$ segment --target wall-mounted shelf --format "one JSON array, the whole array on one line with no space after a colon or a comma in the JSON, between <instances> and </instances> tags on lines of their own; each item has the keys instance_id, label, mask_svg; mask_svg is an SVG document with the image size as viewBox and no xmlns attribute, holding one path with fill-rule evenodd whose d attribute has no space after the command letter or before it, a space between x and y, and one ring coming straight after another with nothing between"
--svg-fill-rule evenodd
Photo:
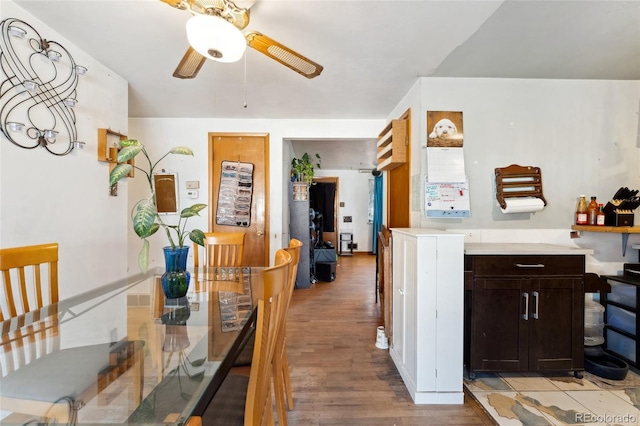
<instances>
[{"instance_id":1,"label":"wall-mounted shelf","mask_svg":"<svg viewBox=\"0 0 640 426\"><path fill-rule=\"evenodd\" d=\"M126 135L108 129L98 128L98 144L97 151L98 161L110 163L110 171L117 165L117 157L119 149L119 141L129 139ZM134 169L132 168L127 177L134 177ZM133 166L135 161L132 159L127 162Z\"/></svg>"},{"instance_id":2,"label":"wall-mounted shelf","mask_svg":"<svg viewBox=\"0 0 640 426\"><path fill-rule=\"evenodd\" d=\"M397 119L390 122L383 130L380 134L378 139L377 146L378 150L377 155L377 170L382 171L386 171L391 170L405 163L406 159L408 141L407 126L407 120L401 119Z\"/></svg>"},{"instance_id":3,"label":"wall-mounted shelf","mask_svg":"<svg viewBox=\"0 0 640 426\"><path fill-rule=\"evenodd\" d=\"M576 231L583 232L619 233L622 237L622 252L623 256L625 255L629 234L640 234L640 226L605 226L583 225L572 225L571 229Z\"/></svg>"}]
</instances>

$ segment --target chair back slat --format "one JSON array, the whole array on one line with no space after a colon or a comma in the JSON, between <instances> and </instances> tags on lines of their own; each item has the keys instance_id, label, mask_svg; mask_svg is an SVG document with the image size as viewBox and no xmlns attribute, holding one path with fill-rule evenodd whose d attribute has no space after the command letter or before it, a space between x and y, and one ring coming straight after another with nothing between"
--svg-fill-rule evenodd
<instances>
[{"instance_id":1,"label":"chair back slat","mask_svg":"<svg viewBox=\"0 0 640 426\"><path fill-rule=\"evenodd\" d=\"M200 258L199 254L201 247L194 243L194 267L202 266L213 267L237 267L242 266L244 249L245 233L241 232L214 232L212 233L205 233L205 243L203 260L204 264L200 265Z\"/></svg>"},{"instance_id":2,"label":"chair back slat","mask_svg":"<svg viewBox=\"0 0 640 426\"><path fill-rule=\"evenodd\" d=\"M2 279L4 292L0 301L0 321L33 311L51 303L59 302L58 285L58 243L51 243L39 245L0 249L0 271L2 271ZM47 270L46 279L46 286L43 285L43 270ZM46 288L46 299L44 298Z\"/></svg>"},{"instance_id":3,"label":"chair back slat","mask_svg":"<svg viewBox=\"0 0 640 426\"><path fill-rule=\"evenodd\" d=\"M265 425L274 423L272 404L272 363L276 347L277 337L282 316L286 314L286 300L288 296L286 292L289 281L289 270L292 260L291 255L280 248L276 253L274 266L263 270L263 284L262 293L258 298L255 343L246 398L244 425Z\"/></svg>"},{"instance_id":4,"label":"chair back slat","mask_svg":"<svg viewBox=\"0 0 640 426\"><path fill-rule=\"evenodd\" d=\"M15 305L15 300L13 296L12 282L9 270L2 270L3 281L3 285L5 297L5 301L7 305L7 309L6 318L11 318L17 316ZM4 320L5 316L4 311L0 305L0 320Z\"/></svg>"}]
</instances>

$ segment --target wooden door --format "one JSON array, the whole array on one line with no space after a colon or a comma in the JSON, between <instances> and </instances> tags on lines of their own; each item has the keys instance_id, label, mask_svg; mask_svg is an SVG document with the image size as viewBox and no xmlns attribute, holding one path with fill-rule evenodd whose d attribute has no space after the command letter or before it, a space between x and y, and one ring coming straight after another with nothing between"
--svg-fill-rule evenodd
<instances>
[{"instance_id":1,"label":"wooden door","mask_svg":"<svg viewBox=\"0 0 640 426\"><path fill-rule=\"evenodd\" d=\"M246 232L243 264L247 266L269 266L269 226L268 203L269 139L267 134L221 133L209 133L209 187L212 191L209 195L210 215L209 228L210 232ZM240 165L247 163L251 164L251 186L247 186L246 178L247 174L244 169L243 180L238 187L243 196L247 195L247 188L251 189L250 198L250 214L248 222L243 219L238 221L236 225L229 225L227 221L221 220L224 205L233 195L232 189L225 183L223 194L228 194L227 198L221 198L221 182L224 172L227 176L233 176L229 166L233 163ZM217 209L221 199L221 210Z\"/></svg>"}]
</instances>

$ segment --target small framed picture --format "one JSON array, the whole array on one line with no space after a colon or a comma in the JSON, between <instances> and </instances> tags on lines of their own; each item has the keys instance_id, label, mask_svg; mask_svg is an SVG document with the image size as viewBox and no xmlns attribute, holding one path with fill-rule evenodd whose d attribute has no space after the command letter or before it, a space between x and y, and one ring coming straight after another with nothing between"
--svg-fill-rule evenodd
<instances>
[{"instance_id":1,"label":"small framed picture","mask_svg":"<svg viewBox=\"0 0 640 426\"><path fill-rule=\"evenodd\" d=\"M177 174L163 171L163 172L154 174L153 178L155 191L156 191L156 201L158 213L165 214L177 214L179 209L178 202L178 181Z\"/></svg>"}]
</instances>

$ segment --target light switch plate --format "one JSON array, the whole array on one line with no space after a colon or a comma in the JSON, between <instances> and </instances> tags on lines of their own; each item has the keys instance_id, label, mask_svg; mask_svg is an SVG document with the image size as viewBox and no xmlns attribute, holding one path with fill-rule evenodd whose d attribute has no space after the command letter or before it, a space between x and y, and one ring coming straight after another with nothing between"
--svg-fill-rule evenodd
<instances>
[{"instance_id":1,"label":"light switch plate","mask_svg":"<svg viewBox=\"0 0 640 426\"><path fill-rule=\"evenodd\" d=\"M187 190L187 198L194 199L198 198L199 194L199 191L197 190Z\"/></svg>"}]
</instances>

